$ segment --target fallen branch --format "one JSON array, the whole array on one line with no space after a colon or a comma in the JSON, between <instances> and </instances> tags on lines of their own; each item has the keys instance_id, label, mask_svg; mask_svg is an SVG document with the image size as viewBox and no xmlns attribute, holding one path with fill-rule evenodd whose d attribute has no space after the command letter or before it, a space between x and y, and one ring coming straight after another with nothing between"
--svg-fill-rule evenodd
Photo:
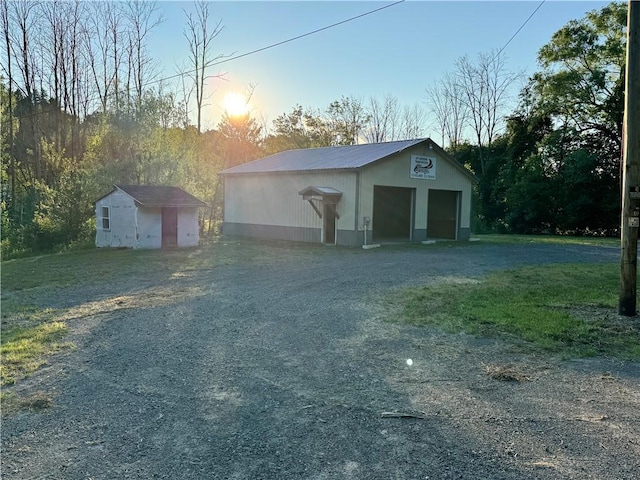
<instances>
[{"instance_id":1,"label":"fallen branch","mask_svg":"<svg viewBox=\"0 0 640 480\"><path fill-rule=\"evenodd\" d=\"M424 413L402 412L393 411L395 412L382 412L381 415L382 418L412 418L425 419L428 417Z\"/></svg>"}]
</instances>

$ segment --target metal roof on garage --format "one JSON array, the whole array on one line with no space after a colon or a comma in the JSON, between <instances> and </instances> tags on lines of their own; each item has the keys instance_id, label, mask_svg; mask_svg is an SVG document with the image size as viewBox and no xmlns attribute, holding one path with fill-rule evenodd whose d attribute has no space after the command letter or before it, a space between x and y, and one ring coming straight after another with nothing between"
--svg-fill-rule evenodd
<instances>
[{"instance_id":1,"label":"metal roof on garage","mask_svg":"<svg viewBox=\"0 0 640 480\"><path fill-rule=\"evenodd\" d=\"M326 170L357 169L424 142L431 141L429 139L408 140L357 145L326 147L283 151L270 156L224 170L220 173L227 175L240 174Z\"/></svg>"}]
</instances>

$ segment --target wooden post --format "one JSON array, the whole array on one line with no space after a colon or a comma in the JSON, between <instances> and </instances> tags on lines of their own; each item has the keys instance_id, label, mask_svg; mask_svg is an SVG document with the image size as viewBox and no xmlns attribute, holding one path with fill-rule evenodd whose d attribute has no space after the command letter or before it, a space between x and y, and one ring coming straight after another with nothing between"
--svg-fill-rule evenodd
<instances>
[{"instance_id":1,"label":"wooden post","mask_svg":"<svg viewBox=\"0 0 640 480\"><path fill-rule=\"evenodd\" d=\"M626 67L625 100L623 146L621 238L621 262L620 293L618 311L619 315L632 316L636 315L637 281L637 246L640 217L640 1L634 0L629 0L628 8Z\"/></svg>"}]
</instances>

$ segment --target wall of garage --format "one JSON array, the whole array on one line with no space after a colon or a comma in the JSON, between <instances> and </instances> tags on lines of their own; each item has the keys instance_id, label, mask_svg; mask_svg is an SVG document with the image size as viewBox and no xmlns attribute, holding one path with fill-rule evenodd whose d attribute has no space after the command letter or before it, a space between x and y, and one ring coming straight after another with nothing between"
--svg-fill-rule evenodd
<instances>
[{"instance_id":1,"label":"wall of garage","mask_svg":"<svg viewBox=\"0 0 640 480\"><path fill-rule=\"evenodd\" d=\"M470 238L470 212L472 188L472 179L435 150L429 149L427 145L420 145L375 163L364 168L359 177L359 193L360 215L373 218L374 194L374 186L405 187L415 189L415 207L412 241L418 241L430 238L427 229L428 203L430 189L459 192L458 230L456 238L461 240ZM435 180L416 178L411 178L410 174L412 154L436 158L436 176Z\"/></svg>"},{"instance_id":2,"label":"wall of garage","mask_svg":"<svg viewBox=\"0 0 640 480\"><path fill-rule=\"evenodd\" d=\"M340 218L336 220L337 243L350 244L345 237L353 234L356 219L355 215L356 207L356 173L347 171L309 173L305 172L270 174L255 174L229 175L225 177L225 200L223 233L233 235L242 235L300 241L321 242L323 221L298 192L309 186L332 187L343 193L336 210Z\"/></svg>"}]
</instances>

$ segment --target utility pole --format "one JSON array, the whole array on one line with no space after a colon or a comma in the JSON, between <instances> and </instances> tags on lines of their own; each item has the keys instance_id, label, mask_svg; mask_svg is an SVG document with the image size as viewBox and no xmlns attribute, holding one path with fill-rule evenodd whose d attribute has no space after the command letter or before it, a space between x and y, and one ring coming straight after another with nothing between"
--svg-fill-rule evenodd
<instances>
[{"instance_id":1,"label":"utility pole","mask_svg":"<svg viewBox=\"0 0 640 480\"><path fill-rule=\"evenodd\" d=\"M637 253L638 231L640 227L640 0L629 0L628 7L625 95L623 141L622 197L621 234L621 263L620 292L618 314L626 316L636 316L637 278Z\"/></svg>"}]
</instances>

